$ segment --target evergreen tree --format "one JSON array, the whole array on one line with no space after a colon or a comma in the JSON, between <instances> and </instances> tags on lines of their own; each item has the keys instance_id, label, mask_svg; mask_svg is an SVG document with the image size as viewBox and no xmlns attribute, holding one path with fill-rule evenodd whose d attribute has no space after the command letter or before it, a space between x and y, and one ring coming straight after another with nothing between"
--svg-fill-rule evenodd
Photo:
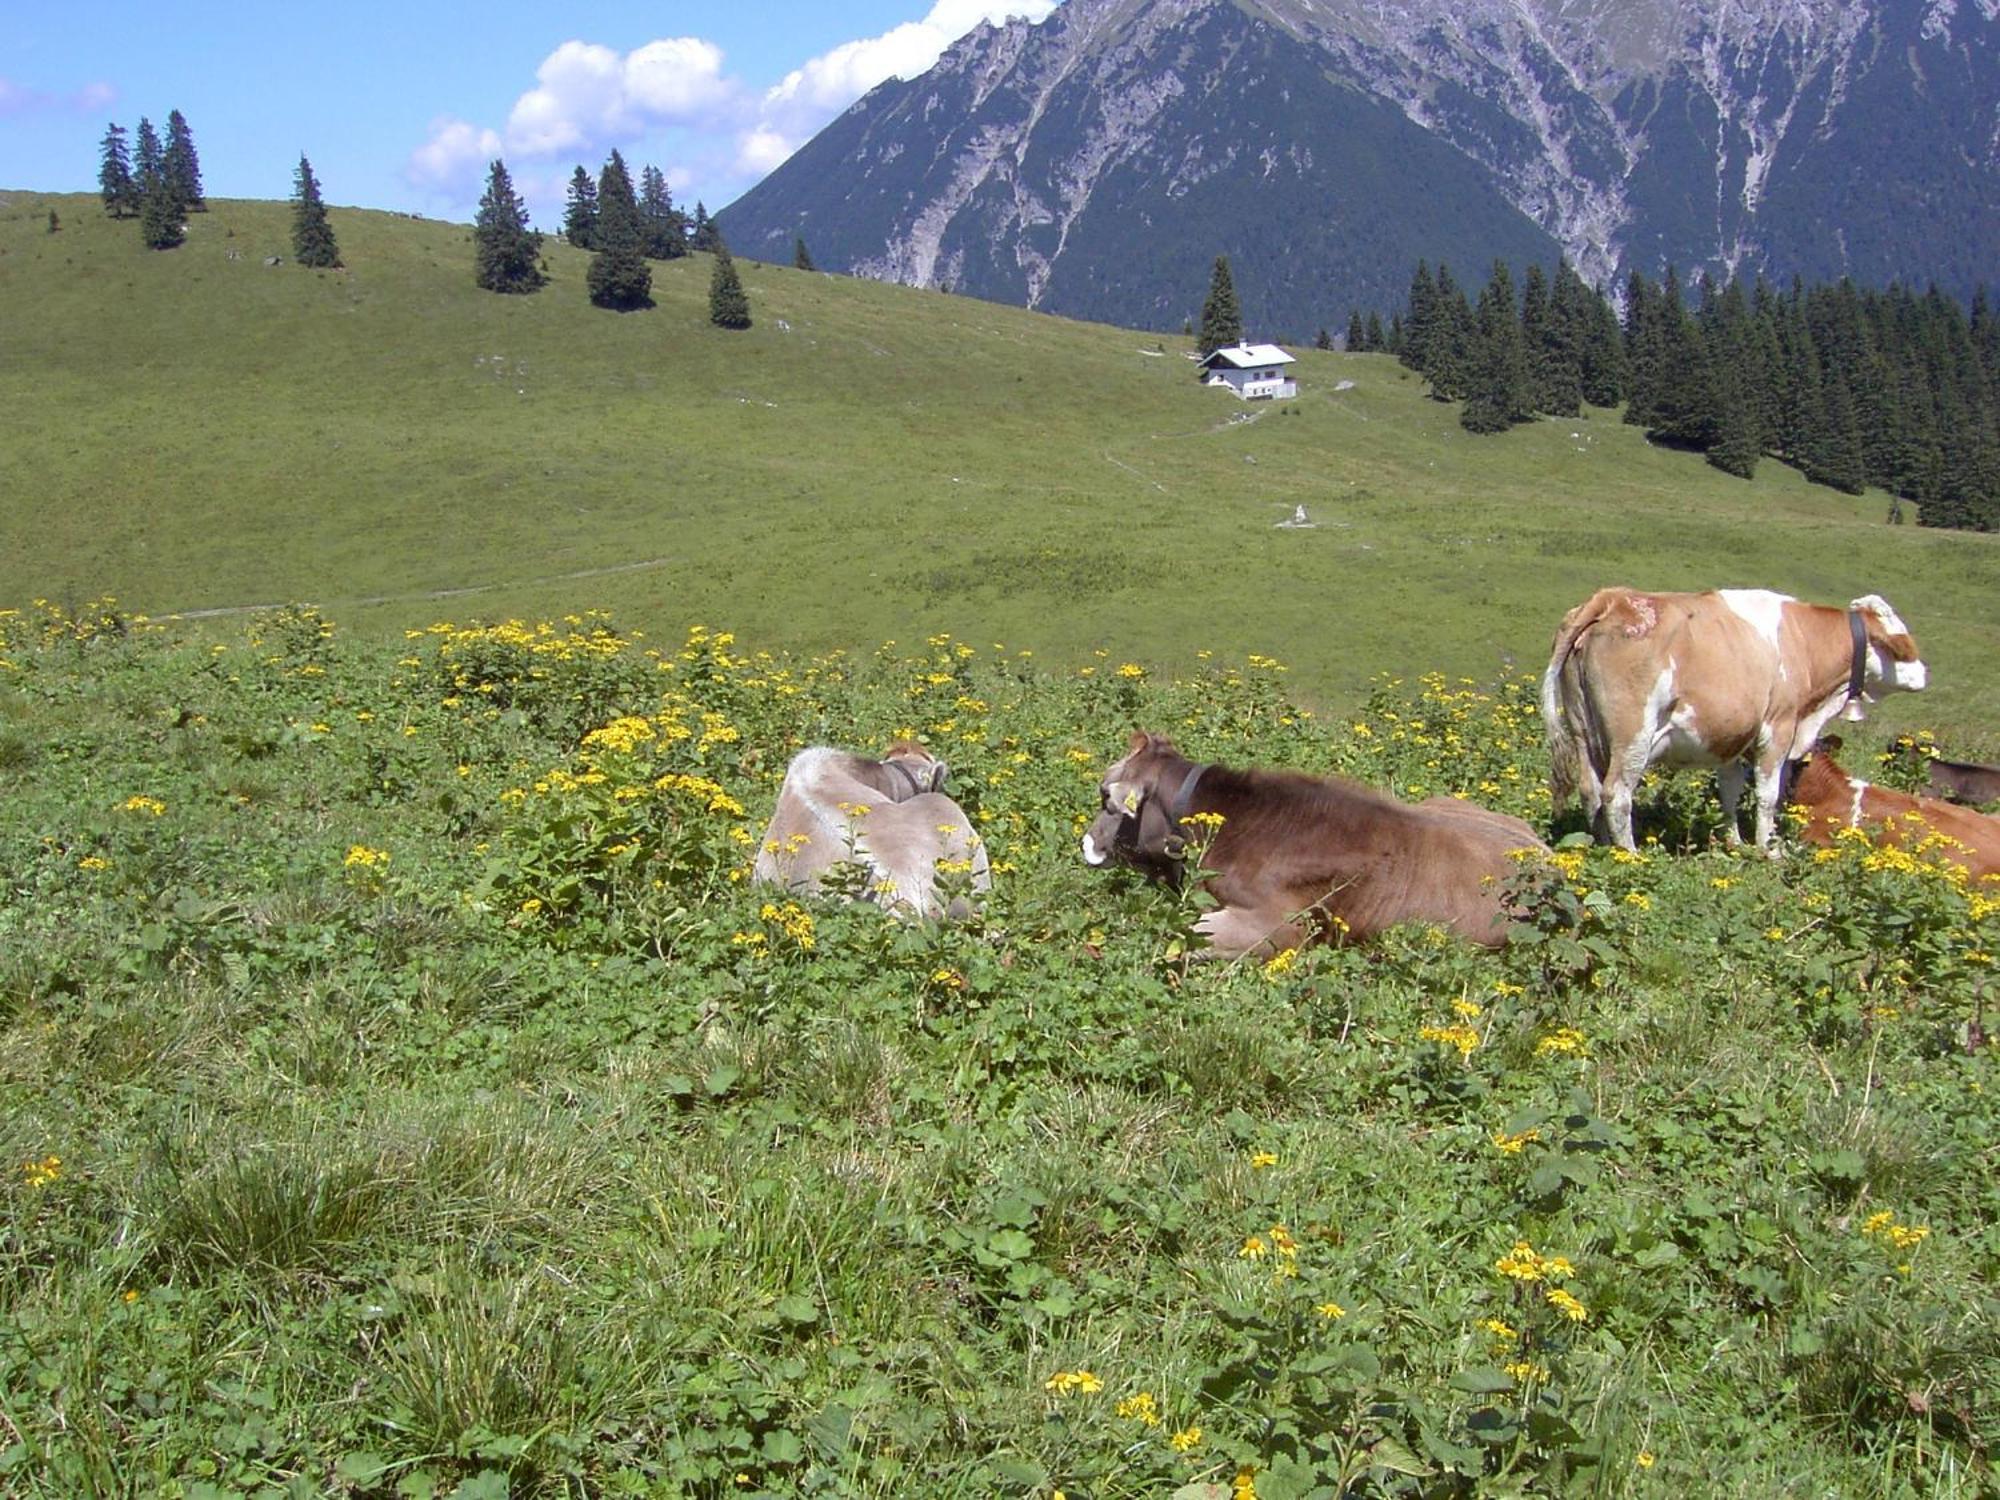
<instances>
[{"instance_id":1,"label":"evergreen tree","mask_svg":"<svg viewBox=\"0 0 2000 1500\"><path fill-rule=\"evenodd\" d=\"M1214 263L1209 290L1202 309L1197 349L1203 357L1217 349L1241 343L1243 339L1242 317L1226 255L1218 255Z\"/></svg>"},{"instance_id":2,"label":"evergreen tree","mask_svg":"<svg viewBox=\"0 0 2000 1500\"><path fill-rule=\"evenodd\" d=\"M1591 292L1572 271L1579 294L1576 322L1583 329L1578 349L1579 386L1583 400L1593 406L1614 407L1626 399L1627 377L1619 318L1609 299L1600 293Z\"/></svg>"},{"instance_id":3,"label":"evergreen tree","mask_svg":"<svg viewBox=\"0 0 2000 1500\"><path fill-rule=\"evenodd\" d=\"M292 238L295 259L302 265L318 268L338 268L341 262L336 240L321 195L321 189L307 158L302 154L295 175Z\"/></svg>"},{"instance_id":4,"label":"evergreen tree","mask_svg":"<svg viewBox=\"0 0 2000 1500\"><path fill-rule=\"evenodd\" d=\"M698 200L690 232L691 249L698 252L713 252L720 242L719 232L702 202Z\"/></svg>"},{"instance_id":5,"label":"evergreen tree","mask_svg":"<svg viewBox=\"0 0 2000 1500\"><path fill-rule=\"evenodd\" d=\"M1365 348L1366 338L1365 328L1358 310L1351 310L1345 335L1344 346L1348 352L1360 352Z\"/></svg>"},{"instance_id":6,"label":"evergreen tree","mask_svg":"<svg viewBox=\"0 0 2000 1500\"><path fill-rule=\"evenodd\" d=\"M647 257L653 259L673 259L689 254L683 216L674 208L665 178L658 168L648 165L642 170L639 212Z\"/></svg>"},{"instance_id":7,"label":"evergreen tree","mask_svg":"<svg viewBox=\"0 0 2000 1500\"><path fill-rule=\"evenodd\" d=\"M710 322L719 327L735 330L746 329L751 326L751 313L747 298L728 249L718 235L715 240L714 260L709 297Z\"/></svg>"},{"instance_id":8,"label":"evergreen tree","mask_svg":"<svg viewBox=\"0 0 2000 1500\"><path fill-rule=\"evenodd\" d=\"M1713 421L1707 461L1723 471L1747 479L1753 476L1761 451L1761 417L1752 391L1766 378L1758 363L1750 317L1740 283L1732 281L1719 297L1705 295L1701 333L1709 372Z\"/></svg>"},{"instance_id":9,"label":"evergreen tree","mask_svg":"<svg viewBox=\"0 0 2000 1500\"><path fill-rule=\"evenodd\" d=\"M1584 324L1571 300L1565 263L1559 263L1556 280L1552 288L1537 265L1530 265L1524 277L1521 329L1525 356L1528 363L1530 400L1534 410L1557 416L1570 417L1579 414L1582 402L1580 352Z\"/></svg>"},{"instance_id":10,"label":"evergreen tree","mask_svg":"<svg viewBox=\"0 0 2000 1500\"><path fill-rule=\"evenodd\" d=\"M183 223L180 204L167 185L164 176L157 166L141 176L139 187L140 203L139 218L142 242L150 249L165 250L179 246L183 240Z\"/></svg>"},{"instance_id":11,"label":"evergreen tree","mask_svg":"<svg viewBox=\"0 0 2000 1500\"><path fill-rule=\"evenodd\" d=\"M562 236L574 247L589 250L595 249L598 218L598 192L595 182L582 166L577 165L568 188Z\"/></svg>"},{"instance_id":12,"label":"evergreen tree","mask_svg":"<svg viewBox=\"0 0 2000 1500\"><path fill-rule=\"evenodd\" d=\"M138 191L122 126L112 122L101 144L101 161L99 179L101 195L106 210L113 218L123 218L137 212L139 204Z\"/></svg>"},{"instance_id":13,"label":"evergreen tree","mask_svg":"<svg viewBox=\"0 0 2000 1500\"><path fill-rule=\"evenodd\" d=\"M1461 427L1476 433L1494 433L1531 418L1533 409L1522 329L1508 266L1497 260L1478 301L1476 338L1471 349L1464 409L1460 413Z\"/></svg>"},{"instance_id":14,"label":"evergreen tree","mask_svg":"<svg viewBox=\"0 0 2000 1500\"><path fill-rule=\"evenodd\" d=\"M163 147L148 117L142 117L137 128L132 171L134 181L142 186L148 175L160 175L163 170Z\"/></svg>"},{"instance_id":15,"label":"evergreen tree","mask_svg":"<svg viewBox=\"0 0 2000 1500\"><path fill-rule=\"evenodd\" d=\"M811 272L817 270L802 235L795 235L793 266L798 270Z\"/></svg>"},{"instance_id":16,"label":"evergreen tree","mask_svg":"<svg viewBox=\"0 0 2000 1500\"><path fill-rule=\"evenodd\" d=\"M547 280L539 265L542 237L528 228L524 201L516 194L503 161L496 159L490 165L488 184L477 211L474 230L476 284L495 293L529 293L540 289Z\"/></svg>"},{"instance_id":17,"label":"evergreen tree","mask_svg":"<svg viewBox=\"0 0 2000 1500\"><path fill-rule=\"evenodd\" d=\"M1407 336L1401 313L1392 313L1391 323L1383 347L1388 352L1404 363L1407 343Z\"/></svg>"},{"instance_id":18,"label":"evergreen tree","mask_svg":"<svg viewBox=\"0 0 2000 1500\"><path fill-rule=\"evenodd\" d=\"M1478 328L1471 306L1444 263L1440 261L1435 280L1435 295L1422 370L1434 399L1450 402L1465 399L1469 392Z\"/></svg>"},{"instance_id":19,"label":"evergreen tree","mask_svg":"<svg viewBox=\"0 0 2000 1500\"><path fill-rule=\"evenodd\" d=\"M1398 352L1401 362L1419 374L1426 374L1430 336L1436 320L1436 294L1435 285L1426 261L1420 259L1413 276L1409 293L1409 316L1400 323L1401 335Z\"/></svg>"},{"instance_id":20,"label":"evergreen tree","mask_svg":"<svg viewBox=\"0 0 2000 1500\"><path fill-rule=\"evenodd\" d=\"M199 162L188 124L180 111L174 108L168 116L168 132L163 154L162 169L167 188L174 196L182 212L206 212Z\"/></svg>"},{"instance_id":21,"label":"evergreen tree","mask_svg":"<svg viewBox=\"0 0 2000 1500\"><path fill-rule=\"evenodd\" d=\"M1363 347L1366 352L1382 352L1385 348L1385 338L1382 324L1378 312L1372 311L1368 314L1364 330Z\"/></svg>"},{"instance_id":22,"label":"evergreen tree","mask_svg":"<svg viewBox=\"0 0 2000 1500\"><path fill-rule=\"evenodd\" d=\"M631 310L650 306L650 267L645 263L643 226L629 173L619 152L614 149L599 176L596 249L586 276L589 298L594 305L615 310Z\"/></svg>"},{"instance_id":23,"label":"evergreen tree","mask_svg":"<svg viewBox=\"0 0 2000 1500\"><path fill-rule=\"evenodd\" d=\"M1329 331L1323 326L1318 329L1314 342L1314 348L1323 351L1330 351L1334 349L1334 343Z\"/></svg>"}]
</instances>

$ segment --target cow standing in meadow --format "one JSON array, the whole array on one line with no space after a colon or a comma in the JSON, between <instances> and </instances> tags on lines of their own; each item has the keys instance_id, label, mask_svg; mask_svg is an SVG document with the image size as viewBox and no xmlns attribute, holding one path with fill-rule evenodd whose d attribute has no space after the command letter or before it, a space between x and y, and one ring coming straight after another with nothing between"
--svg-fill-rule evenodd
<instances>
[{"instance_id":1,"label":"cow standing in meadow","mask_svg":"<svg viewBox=\"0 0 2000 1500\"><path fill-rule=\"evenodd\" d=\"M1101 812L1083 836L1083 858L1094 867L1124 862L1157 879L1178 883L1192 855L1211 875L1206 889L1221 904L1195 925L1220 956L1265 955L1313 941L1361 941L1406 920L1436 923L1476 943L1496 947L1506 940L1504 885L1522 851L1547 852L1533 830L1521 820L1443 795L1412 805L1359 783L1292 772L1197 765L1166 739L1137 730L1125 755L1106 772L1101 785Z\"/></svg>"},{"instance_id":2,"label":"cow standing in meadow","mask_svg":"<svg viewBox=\"0 0 2000 1500\"><path fill-rule=\"evenodd\" d=\"M1853 778L1831 758L1842 742L1831 735L1816 744L1796 768L1789 784L1788 800L1807 812L1801 835L1808 841L1822 846L1835 846L1842 831L1858 828L1867 831L1873 841L1886 846L1931 851L1938 860L1963 867L1974 878L2000 877L2000 819L1936 798L1908 794Z\"/></svg>"},{"instance_id":3,"label":"cow standing in meadow","mask_svg":"<svg viewBox=\"0 0 2000 1500\"><path fill-rule=\"evenodd\" d=\"M1874 594L1854 600L1845 611L1762 590L1725 590L1702 593L1648 593L1619 587L1600 590L1563 619L1542 683L1541 706L1548 739L1555 811L1579 791L1597 840L1634 849L1631 803L1636 785L1650 766L1716 766L1728 843L1741 843L1736 811L1745 782L1754 772L1758 847L1774 853L1775 817L1783 765L1803 755L1836 713L1859 720L1865 703L1887 692L1924 689L1928 674L1907 628L1886 601Z\"/></svg>"},{"instance_id":4,"label":"cow standing in meadow","mask_svg":"<svg viewBox=\"0 0 2000 1500\"><path fill-rule=\"evenodd\" d=\"M939 870L963 872L975 894L991 889L988 853L960 806L943 792L948 767L922 746L900 739L879 759L827 747L808 747L791 760L753 867L753 879L797 892L817 891L828 871L842 862L858 865L866 876L865 896L888 908L925 918L970 915L964 900L953 900L948 913L937 887Z\"/></svg>"}]
</instances>

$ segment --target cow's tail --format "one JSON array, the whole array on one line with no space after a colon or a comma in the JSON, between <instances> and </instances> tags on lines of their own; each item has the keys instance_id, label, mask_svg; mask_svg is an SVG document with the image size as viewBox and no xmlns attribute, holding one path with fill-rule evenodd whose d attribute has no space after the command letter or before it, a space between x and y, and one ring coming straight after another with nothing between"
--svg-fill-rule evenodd
<instances>
[{"instance_id":1,"label":"cow's tail","mask_svg":"<svg viewBox=\"0 0 2000 1500\"><path fill-rule=\"evenodd\" d=\"M1551 813L1559 813L1577 793L1584 745L1565 707L1565 686L1577 642L1582 633L1605 614L1607 590L1600 590L1591 599L1566 614L1553 643L1550 661L1541 680L1540 703L1550 761L1549 785L1552 801Z\"/></svg>"}]
</instances>

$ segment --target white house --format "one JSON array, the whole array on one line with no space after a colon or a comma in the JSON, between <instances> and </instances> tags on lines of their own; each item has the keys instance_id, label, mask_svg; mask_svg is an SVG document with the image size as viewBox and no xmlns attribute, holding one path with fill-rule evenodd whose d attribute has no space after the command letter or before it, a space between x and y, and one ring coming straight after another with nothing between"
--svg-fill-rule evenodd
<instances>
[{"instance_id":1,"label":"white house","mask_svg":"<svg viewBox=\"0 0 2000 1500\"><path fill-rule=\"evenodd\" d=\"M1297 383L1285 374L1284 367L1296 361L1276 345L1243 343L1216 349L1201 362L1201 379L1205 385L1229 387L1241 399L1285 399L1297 396Z\"/></svg>"}]
</instances>

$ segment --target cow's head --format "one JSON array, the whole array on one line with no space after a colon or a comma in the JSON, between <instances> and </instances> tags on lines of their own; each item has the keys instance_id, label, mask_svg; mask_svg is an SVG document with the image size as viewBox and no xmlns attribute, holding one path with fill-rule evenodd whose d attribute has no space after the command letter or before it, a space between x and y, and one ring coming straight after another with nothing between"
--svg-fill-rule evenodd
<instances>
[{"instance_id":1,"label":"cow's head","mask_svg":"<svg viewBox=\"0 0 2000 1500\"><path fill-rule=\"evenodd\" d=\"M881 761L882 768L891 773L880 788L897 801L930 792L942 792L948 778L948 766L925 747L910 740L899 739L890 744Z\"/></svg>"},{"instance_id":2,"label":"cow's head","mask_svg":"<svg viewBox=\"0 0 2000 1500\"><path fill-rule=\"evenodd\" d=\"M1876 594L1854 599L1848 607L1862 619L1866 639L1861 682L1866 695L1875 699L1891 691L1922 691L1927 685L1927 668L1918 655L1916 645L1906 625L1884 598ZM1859 719L1859 704L1850 702L1848 718Z\"/></svg>"},{"instance_id":3,"label":"cow's head","mask_svg":"<svg viewBox=\"0 0 2000 1500\"><path fill-rule=\"evenodd\" d=\"M1126 755L1107 770L1100 786L1101 811L1082 837L1082 852L1087 863L1098 868L1114 862L1127 863L1157 878L1176 878L1185 852L1185 838L1170 823L1168 800L1189 768L1185 759L1168 739L1134 730Z\"/></svg>"}]
</instances>

